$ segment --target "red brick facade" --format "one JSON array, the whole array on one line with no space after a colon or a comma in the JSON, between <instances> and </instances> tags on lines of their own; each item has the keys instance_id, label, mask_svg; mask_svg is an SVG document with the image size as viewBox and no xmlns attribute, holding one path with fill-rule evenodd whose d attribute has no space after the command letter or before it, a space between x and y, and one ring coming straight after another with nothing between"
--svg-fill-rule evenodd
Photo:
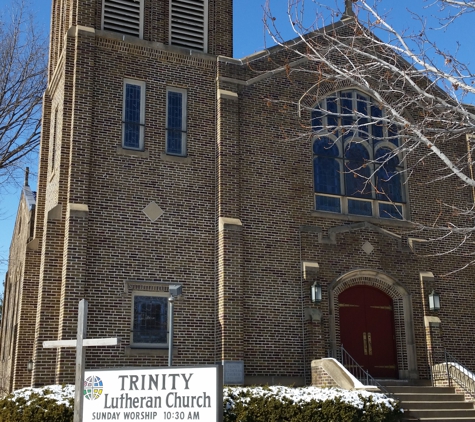
<instances>
[{"instance_id":1,"label":"red brick facade","mask_svg":"<svg viewBox=\"0 0 475 422\"><path fill-rule=\"evenodd\" d=\"M88 338L121 337L121 346L87 349L86 367L166 366L168 350L130 348L133 292L167 292L168 284L183 284L183 298L175 303L175 365L200 365L236 360L244 361L245 383L310 383L310 361L331 355L339 346L338 293L355 284L369 284L386 292L394 301L399 377L422 378L429 377L425 317L431 315L425 297L435 287L442 297L442 309L436 314L442 322L444 344L454 350L469 367L475 368L475 357L471 351L474 314L470 305L473 294L473 274L468 269L440 278L465 262L462 256L424 257L415 253L408 242L413 221L432 225L441 210L435 208L436 200L443 197L446 203L465 204L472 200L469 190L459 190L455 180L427 184L435 167L430 161L418 167L408 185L408 220L400 221L314 211L314 201L311 136L302 133L307 117L299 118L294 104L313 84L311 75L291 76L284 65L294 59L280 47L242 61L224 57L232 55L232 0L208 2L208 54L167 45L168 1L145 1L144 38L140 39L101 30L101 0L54 2L49 83L45 98L35 225L31 240L23 234L13 239L2 328L2 352L13 344L17 351L14 360L1 355L5 390L31 385L72 382L74 378L74 352L69 349L43 349L42 341L75 338L78 301L85 297L89 302ZM144 152L122 149L123 79L143 81L146 87ZM187 157L178 157L165 154L167 86L187 90ZM323 301L317 305L310 303L310 286L317 278L323 287ZM165 212L153 223L142 210L153 201ZM345 85L323 82L312 102ZM18 300L8 294L16 283L23 283ZM25 371L28 360L35 362L32 374ZM374 248L369 254L362 249L366 241ZM18 219L25 219L25 207L21 204ZM17 316L13 318L14 299L18 301ZM20 324L15 339L11 326ZM312 69L312 64L302 63L302 69Z\"/></svg>"}]
</instances>

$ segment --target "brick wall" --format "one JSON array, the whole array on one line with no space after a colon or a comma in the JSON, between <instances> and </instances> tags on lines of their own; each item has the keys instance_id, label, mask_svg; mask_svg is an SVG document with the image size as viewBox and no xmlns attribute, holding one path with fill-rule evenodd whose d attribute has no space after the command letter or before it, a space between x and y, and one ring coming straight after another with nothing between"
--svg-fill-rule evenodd
<instances>
[{"instance_id":1,"label":"brick wall","mask_svg":"<svg viewBox=\"0 0 475 422\"><path fill-rule=\"evenodd\" d=\"M298 117L296 101L314 85L313 64L285 66L296 58L294 53L277 48L249 59L249 64L212 54L231 54L231 2L210 2L210 55L165 46L168 2L147 3L144 41L100 31L100 2L66 3L67 18L54 17L49 87L45 97L35 232L38 251L25 265L33 298L38 294L24 309L37 309L34 345L22 358L22 365L29 354L35 362L32 384L73 381L74 355L71 350L43 350L42 341L75 337L77 304L83 297L89 301L88 338L121 337L121 346L89 349L86 353L86 367L165 366L167 350L130 348L133 291L167 292L169 283L182 283L184 295L175 305L175 365L209 364L229 360L244 360L246 382L310 383L310 361L324 357L339 345L338 294L345 288L359 283L373 285L389 293L394 301L399 373L428 378L428 346L424 318L429 315L425 296L433 284L442 297L442 308L438 314L444 330L444 344L459 351L461 361L475 369L475 357L471 352L474 312L464 304L472 297L473 274L467 269L446 276L452 268L461 268L467 259L463 255L427 256L454 246L448 241L418 247L415 254L406 242L413 229L408 223L382 219L345 216L314 211L312 144L307 128L309 116ZM416 153L410 158L416 173L407 183L411 220L428 226L436 220L442 225L455 218L436 206L438 198L453 204L467 204L471 199L469 190L462 190L456 180L430 183L438 167L434 159L425 159L423 168ZM123 87L124 78L146 82L145 151L135 153L121 148ZM187 158L166 156L166 90L168 86L187 89ZM302 264L305 260L318 263L318 279L324 291L321 304L311 304L309 291L312 280L303 279ZM339 83L321 81L319 93L311 92L315 102L333 90L351 87L344 81ZM165 212L153 223L142 210L153 201ZM421 283L420 272L431 271L435 277L430 286ZM53 132L57 134L55 167L51 166ZM463 142L453 144L453 155L465 150ZM2 336L2 348L11 343L11 334ZM31 333L26 329L21 342L31 341ZM374 249L367 253L362 247L367 241ZM18 374L19 384L27 382L28 376ZM4 365L3 370L10 374L14 370ZM23 259L18 255L11 268Z\"/></svg>"}]
</instances>

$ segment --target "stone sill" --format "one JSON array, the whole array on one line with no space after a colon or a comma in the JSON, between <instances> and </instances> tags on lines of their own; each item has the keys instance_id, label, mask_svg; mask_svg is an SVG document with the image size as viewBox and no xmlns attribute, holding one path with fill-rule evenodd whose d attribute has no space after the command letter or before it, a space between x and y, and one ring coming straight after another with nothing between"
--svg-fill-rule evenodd
<instances>
[{"instance_id":1,"label":"stone sill","mask_svg":"<svg viewBox=\"0 0 475 422\"><path fill-rule=\"evenodd\" d=\"M139 157L148 158L149 156L149 151L147 150L142 151L138 150L129 149L125 149L120 146L117 146L117 153L118 155L129 156L135 156Z\"/></svg>"},{"instance_id":2,"label":"stone sill","mask_svg":"<svg viewBox=\"0 0 475 422\"><path fill-rule=\"evenodd\" d=\"M312 210L310 214L314 217L325 218L331 219L355 222L368 222L377 225L382 226L403 228L408 229L416 227L413 222L405 220L389 219L380 218L374 217L343 214L322 211L318 211Z\"/></svg>"},{"instance_id":3,"label":"stone sill","mask_svg":"<svg viewBox=\"0 0 475 422\"><path fill-rule=\"evenodd\" d=\"M187 156L182 156L170 155L163 152L162 152L160 157L163 161L170 162L180 163L187 164L191 164L191 157Z\"/></svg>"},{"instance_id":4,"label":"stone sill","mask_svg":"<svg viewBox=\"0 0 475 422\"><path fill-rule=\"evenodd\" d=\"M168 356L168 352L169 352L168 348L136 348L129 346L125 346L125 355L128 356ZM178 353L178 348L174 346L173 351L173 356L176 356Z\"/></svg>"}]
</instances>

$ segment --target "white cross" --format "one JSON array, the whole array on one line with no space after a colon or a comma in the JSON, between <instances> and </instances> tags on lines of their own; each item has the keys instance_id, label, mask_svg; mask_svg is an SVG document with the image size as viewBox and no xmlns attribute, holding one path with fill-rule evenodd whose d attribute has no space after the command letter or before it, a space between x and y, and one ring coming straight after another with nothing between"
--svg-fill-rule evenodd
<instances>
[{"instance_id":1,"label":"white cross","mask_svg":"<svg viewBox=\"0 0 475 422\"><path fill-rule=\"evenodd\" d=\"M111 346L120 344L120 338L111 338L85 339L87 328L87 320L88 304L87 300L83 299L79 302L78 317L77 340L70 340L48 341L43 342L43 348L76 347L76 365L75 388L74 417L74 422L82 422L83 406L84 394L83 396L84 384L85 358L84 347L91 346Z\"/></svg>"}]
</instances>

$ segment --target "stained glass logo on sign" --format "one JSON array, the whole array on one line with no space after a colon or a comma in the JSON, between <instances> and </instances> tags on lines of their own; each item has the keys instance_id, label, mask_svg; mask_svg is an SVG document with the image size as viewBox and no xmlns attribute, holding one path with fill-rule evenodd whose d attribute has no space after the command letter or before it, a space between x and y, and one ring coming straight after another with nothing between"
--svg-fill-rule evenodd
<instances>
[{"instance_id":1,"label":"stained glass logo on sign","mask_svg":"<svg viewBox=\"0 0 475 422\"><path fill-rule=\"evenodd\" d=\"M103 381L97 376L92 375L86 378L84 382L84 395L86 399L91 400L96 400L102 395L103 391Z\"/></svg>"}]
</instances>

